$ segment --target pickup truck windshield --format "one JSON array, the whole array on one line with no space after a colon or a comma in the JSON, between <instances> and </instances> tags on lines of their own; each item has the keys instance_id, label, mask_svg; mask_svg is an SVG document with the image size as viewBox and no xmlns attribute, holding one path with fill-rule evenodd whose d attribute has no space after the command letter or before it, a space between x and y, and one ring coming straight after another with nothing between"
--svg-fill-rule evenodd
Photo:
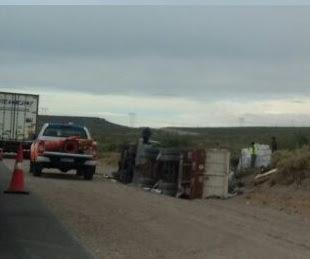
<instances>
[{"instance_id":1,"label":"pickup truck windshield","mask_svg":"<svg viewBox=\"0 0 310 259\"><path fill-rule=\"evenodd\" d=\"M60 137L69 137L76 136L81 138L82 139L87 139L87 135L84 129L85 128L73 126L67 125L69 126L63 125L49 125L45 130L43 134L43 136Z\"/></svg>"}]
</instances>

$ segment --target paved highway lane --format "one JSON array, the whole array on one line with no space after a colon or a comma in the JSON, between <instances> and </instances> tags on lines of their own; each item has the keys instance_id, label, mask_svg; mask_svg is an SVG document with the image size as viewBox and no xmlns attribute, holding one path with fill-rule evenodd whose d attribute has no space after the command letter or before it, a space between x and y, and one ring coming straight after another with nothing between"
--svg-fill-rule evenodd
<instances>
[{"instance_id":1,"label":"paved highway lane","mask_svg":"<svg viewBox=\"0 0 310 259\"><path fill-rule=\"evenodd\" d=\"M37 196L33 192L29 195L3 194L3 192L7 187L11 177L11 173L4 164L0 162L0 250L0 258L3 259L40 259L87 259L94 258L67 229L45 206Z\"/></svg>"},{"instance_id":2,"label":"paved highway lane","mask_svg":"<svg viewBox=\"0 0 310 259\"><path fill-rule=\"evenodd\" d=\"M102 259L216 259L253 259L270 258L275 259L310 258L310 219L301 215L289 214L264 206L253 205L250 200L242 196L226 200L182 200L146 192L140 189L120 184L97 175L92 182L77 178L73 173L67 175L58 173L54 170L44 170L42 177L35 177L27 173L27 185L61 221L65 223L92 252ZM14 160L5 160L6 165L12 168L14 164ZM25 161L25 171L29 172L29 162Z\"/></svg>"}]
</instances>

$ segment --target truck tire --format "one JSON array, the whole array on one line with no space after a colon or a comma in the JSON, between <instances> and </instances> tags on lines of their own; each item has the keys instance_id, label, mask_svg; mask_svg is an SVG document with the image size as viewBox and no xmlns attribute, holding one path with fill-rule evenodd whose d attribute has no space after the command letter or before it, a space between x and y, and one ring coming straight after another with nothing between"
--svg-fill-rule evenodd
<instances>
[{"instance_id":1,"label":"truck tire","mask_svg":"<svg viewBox=\"0 0 310 259\"><path fill-rule=\"evenodd\" d=\"M33 167L33 163L34 162L30 161L30 165L29 172L32 173L33 173L34 170L33 169L34 165Z\"/></svg>"},{"instance_id":2,"label":"truck tire","mask_svg":"<svg viewBox=\"0 0 310 259\"><path fill-rule=\"evenodd\" d=\"M33 171L33 175L37 177L41 176L42 172L42 167L40 165L33 163L32 169Z\"/></svg>"},{"instance_id":3,"label":"truck tire","mask_svg":"<svg viewBox=\"0 0 310 259\"><path fill-rule=\"evenodd\" d=\"M89 168L85 168L84 173L84 179L87 180L91 180L93 179L93 175L95 174L96 167L87 167Z\"/></svg>"},{"instance_id":4,"label":"truck tire","mask_svg":"<svg viewBox=\"0 0 310 259\"><path fill-rule=\"evenodd\" d=\"M82 169L77 169L76 171L76 175L79 176L85 175L84 174L84 173Z\"/></svg>"},{"instance_id":5,"label":"truck tire","mask_svg":"<svg viewBox=\"0 0 310 259\"><path fill-rule=\"evenodd\" d=\"M162 182L159 185L159 189L162 190L162 194L170 196L176 196L178 188L176 183Z\"/></svg>"},{"instance_id":6,"label":"truck tire","mask_svg":"<svg viewBox=\"0 0 310 259\"><path fill-rule=\"evenodd\" d=\"M164 189L163 191L162 189L162 194L169 196L175 197L177 193L177 189Z\"/></svg>"},{"instance_id":7,"label":"truck tire","mask_svg":"<svg viewBox=\"0 0 310 259\"><path fill-rule=\"evenodd\" d=\"M141 177L138 179L138 183L140 187L145 187L152 188L156 182L153 178L147 177Z\"/></svg>"}]
</instances>

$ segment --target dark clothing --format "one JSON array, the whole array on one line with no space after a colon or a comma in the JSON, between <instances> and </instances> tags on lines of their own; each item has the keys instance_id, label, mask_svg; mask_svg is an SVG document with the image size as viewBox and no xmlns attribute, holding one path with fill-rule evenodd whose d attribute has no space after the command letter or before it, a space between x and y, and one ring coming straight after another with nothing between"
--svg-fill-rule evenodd
<instances>
[{"instance_id":1,"label":"dark clothing","mask_svg":"<svg viewBox=\"0 0 310 259\"><path fill-rule=\"evenodd\" d=\"M151 128L144 128L142 132L143 144L149 144L149 140L152 134L151 130L149 129Z\"/></svg>"},{"instance_id":2,"label":"dark clothing","mask_svg":"<svg viewBox=\"0 0 310 259\"><path fill-rule=\"evenodd\" d=\"M257 155L256 154L252 154L251 157L251 168L255 168Z\"/></svg>"},{"instance_id":3,"label":"dark clothing","mask_svg":"<svg viewBox=\"0 0 310 259\"><path fill-rule=\"evenodd\" d=\"M256 143L252 143L250 147L251 159L251 168L255 168L256 164L257 152L257 148L255 144Z\"/></svg>"},{"instance_id":4,"label":"dark clothing","mask_svg":"<svg viewBox=\"0 0 310 259\"><path fill-rule=\"evenodd\" d=\"M276 152L278 149L277 141L274 139L273 138L271 145L271 147L272 153Z\"/></svg>"}]
</instances>

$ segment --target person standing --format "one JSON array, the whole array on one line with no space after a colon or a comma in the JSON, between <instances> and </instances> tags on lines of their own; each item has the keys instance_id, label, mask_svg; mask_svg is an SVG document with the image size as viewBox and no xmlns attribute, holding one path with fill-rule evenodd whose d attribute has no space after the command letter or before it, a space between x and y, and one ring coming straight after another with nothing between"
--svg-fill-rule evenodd
<instances>
[{"instance_id":1,"label":"person standing","mask_svg":"<svg viewBox=\"0 0 310 259\"><path fill-rule=\"evenodd\" d=\"M147 127L143 129L142 132L143 144L149 144L149 141L152 134L151 129L148 127Z\"/></svg>"},{"instance_id":2,"label":"person standing","mask_svg":"<svg viewBox=\"0 0 310 259\"><path fill-rule=\"evenodd\" d=\"M257 149L255 143L256 142L252 142L250 146L251 162L251 168L255 168L257 155Z\"/></svg>"},{"instance_id":3,"label":"person standing","mask_svg":"<svg viewBox=\"0 0 310 259\"><path fill-rule=\"evenodd\" d=\"M271 146L272 153L276 152L278 150L278 146L277 142L276 137L272 137Z\"/></svg>"}]
</instances>

